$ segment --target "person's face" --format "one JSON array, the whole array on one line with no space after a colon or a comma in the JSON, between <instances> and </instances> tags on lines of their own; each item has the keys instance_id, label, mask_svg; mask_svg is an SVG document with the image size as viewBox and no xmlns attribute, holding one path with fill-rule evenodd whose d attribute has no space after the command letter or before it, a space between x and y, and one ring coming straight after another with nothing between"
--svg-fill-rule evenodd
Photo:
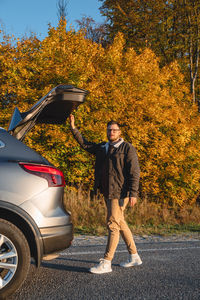
<instances>
[{"instance_id":1,"label":"person's face","mask_svg":"<svg viewBox=\"0 0 200 300\"><path fill-rule=\"evenodd\" d=\"M107 136L109 141L112 142L113 142L117 141L120 137L121 132L117 124L112 124L113 125L109 125L107 128Z\"/></svg>"}]
</instances>

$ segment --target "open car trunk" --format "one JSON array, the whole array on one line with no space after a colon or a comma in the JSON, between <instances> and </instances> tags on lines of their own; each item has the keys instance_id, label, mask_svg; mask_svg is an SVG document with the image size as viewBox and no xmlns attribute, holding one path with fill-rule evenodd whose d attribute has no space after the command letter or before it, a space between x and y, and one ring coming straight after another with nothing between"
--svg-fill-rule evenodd
<instances>
[{"instance_id":1,"label":"open car trunk","mask_svg":"<svg viewBox=\"0 0 200 300\"><path fill-rule=\"evenodd\" d=\"M82 103L83 103L88 92L85 90L77 88L71 85L59 85L51 90L51 91L37 102L31 109L26 112L20 113L19 109L16 107L12 116L11 121L9 125L8 132L19 140L23 140L25 136L31 129L36 123L62 124L66 122L67 117L71 114L71 112L75 109Z\"/></svg>"}]
</instances>

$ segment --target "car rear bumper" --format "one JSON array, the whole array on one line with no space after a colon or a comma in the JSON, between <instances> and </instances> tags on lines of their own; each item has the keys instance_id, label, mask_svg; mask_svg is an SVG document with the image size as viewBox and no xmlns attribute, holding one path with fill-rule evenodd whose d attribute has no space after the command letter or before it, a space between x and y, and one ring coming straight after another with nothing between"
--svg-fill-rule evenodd
<instances>
[{"instance_id":1,"label":"car rear bumper","mask_svg":"<svg viewBox=\"0 0 200 300\"><path fill-rule=\"evenodd\" d=\"M40 228L40 230L43 242L44 248L44 253L42 254L46 255L51 253L58 252L67 248L71 245L73 238L73 226L72 224L68 224L64 226L49 227L45 228Z\"/></svg>"}]
</instances>

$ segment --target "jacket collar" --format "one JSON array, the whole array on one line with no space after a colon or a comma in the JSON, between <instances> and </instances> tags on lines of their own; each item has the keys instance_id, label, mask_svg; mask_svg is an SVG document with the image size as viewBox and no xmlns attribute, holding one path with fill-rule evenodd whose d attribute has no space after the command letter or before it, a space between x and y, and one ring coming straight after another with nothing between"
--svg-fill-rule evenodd
<instances>
[{"instance_id":1,"label":"jacket collar","mask_svg":"<svg viewBox=\"0 0 200 300\"><path fill-rule=\"evenodd\" d=\"M122 139L121 137L118 142L113 144L109 142L105 143L102 147L105 147L106 148L106 152L107 154L108 150L110 144L114 146L116 148L118 148L124 141L123 137Z\"/></svg>"}]
</instances>

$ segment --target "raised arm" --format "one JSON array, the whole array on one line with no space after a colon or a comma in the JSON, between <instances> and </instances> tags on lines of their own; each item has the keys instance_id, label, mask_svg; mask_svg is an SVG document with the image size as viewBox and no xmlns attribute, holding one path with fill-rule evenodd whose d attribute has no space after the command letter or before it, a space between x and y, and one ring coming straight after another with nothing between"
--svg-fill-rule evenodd
<instances>
[{"instance_id":1,"label":"raised arm","mask_svg":"<svg viewBox=\"0 0 200 300\"><path fill-rule=\"evenodd\" d=\"M72 133L77 142L80 144L82 148L92 154L95 154L97 150L98 144L91 142L87 141L79 131L76 127L75 124L75 120L74 115L70 114L69 119L69 121Z\"/></svg>"}]
</instances>

